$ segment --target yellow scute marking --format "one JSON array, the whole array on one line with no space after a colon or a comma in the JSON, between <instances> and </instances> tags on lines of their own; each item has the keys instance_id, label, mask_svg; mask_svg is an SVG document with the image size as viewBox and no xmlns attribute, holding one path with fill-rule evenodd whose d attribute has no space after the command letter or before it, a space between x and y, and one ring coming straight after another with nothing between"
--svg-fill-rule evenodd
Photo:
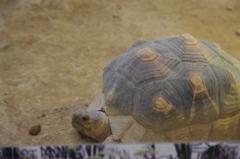
<instances>
[{"instance_id":1,"label":"yellow scute marking","mask_svg":"<svg viewBox=\"0 0 240 159\"><path fill-rule=\"evenodd\" d=\"M174 108L174 107L165 100L162 95L160 95L154 98L154 105L153 109L159 112L164 112L162 113L166 114L171 110Z\"/></svg>"}]
</instances>

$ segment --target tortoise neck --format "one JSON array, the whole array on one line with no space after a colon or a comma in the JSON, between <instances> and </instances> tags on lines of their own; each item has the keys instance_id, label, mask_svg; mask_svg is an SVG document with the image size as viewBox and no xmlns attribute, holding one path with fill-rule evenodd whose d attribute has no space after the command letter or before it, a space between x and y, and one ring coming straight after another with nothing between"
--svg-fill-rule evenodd
<instances>
[{"instance_id":1,"label":"tortoise neck","mask_svg":"<svg viewBox=\"0 0 240 159\"><path fill-rule=\"evenodd\" d=\"M103 119L101 125L100 123L97 129L98 131L97 133L99 134L95 139L102 143L106 138L112 134L110 127L109 119L107 115L106 114L101 112L103 116Z\"/></svg>"}]
</instances>

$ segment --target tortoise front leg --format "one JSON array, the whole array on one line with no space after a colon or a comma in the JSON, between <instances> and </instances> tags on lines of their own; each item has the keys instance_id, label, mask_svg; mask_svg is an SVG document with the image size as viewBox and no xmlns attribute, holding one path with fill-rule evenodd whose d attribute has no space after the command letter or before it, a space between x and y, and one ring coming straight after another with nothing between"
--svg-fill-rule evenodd
<instances>
[{"instance_id":1,"label":"tortoise front leg","mask_svg":"<svg viewBox=\"0 0 240 159\"><path fill-rule=\"evenodd\" d=\"M103 144L109 144L122 143L120 140L114 140L113 136L112 135L108 136L104 141Z\"/></svg>"}]
</instances>

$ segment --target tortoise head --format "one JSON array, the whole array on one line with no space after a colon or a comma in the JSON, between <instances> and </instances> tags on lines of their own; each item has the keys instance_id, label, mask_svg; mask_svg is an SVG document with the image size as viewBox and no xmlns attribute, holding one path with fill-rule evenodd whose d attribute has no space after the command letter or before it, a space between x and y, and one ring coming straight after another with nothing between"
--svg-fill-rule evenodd
<instances>
[{"instance_id":1,"label":"tortoise head","mask_svg":"<svg viewBox=\"0 0 240 159\"><path fill-rule=\"evenodd\" d=\"M110 135L111 135L110 125L109 124L108 117L105 112L104 109L98 110L91 109L89 110L79 110L74 113L72 117L72 126L77 130L84 135L92 138L98 140L96 141L102 142Z\"/></svg>"}]
</instances>

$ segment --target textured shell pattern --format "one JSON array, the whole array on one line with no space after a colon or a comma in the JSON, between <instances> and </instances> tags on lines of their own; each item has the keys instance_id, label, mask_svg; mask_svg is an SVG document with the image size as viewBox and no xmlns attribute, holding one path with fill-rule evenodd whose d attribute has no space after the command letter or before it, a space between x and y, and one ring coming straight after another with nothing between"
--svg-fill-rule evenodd
<instances>
[{"instance_id":1,"label":"textured shell pattern","mask_svg":"<svg viewBox=\"0 0 240 159\"><path fill-rule=\"evenodd\" d=\"M226 53L216 44L195 39L191 35L186 34L164 38L145 40L135 42L128 50L106 65L103 75L103 90L111 127L114 138L127 142L144 142L178 140L211 140L234 139L240 139L240 62Z\"/></svg>"}]
</instances>

